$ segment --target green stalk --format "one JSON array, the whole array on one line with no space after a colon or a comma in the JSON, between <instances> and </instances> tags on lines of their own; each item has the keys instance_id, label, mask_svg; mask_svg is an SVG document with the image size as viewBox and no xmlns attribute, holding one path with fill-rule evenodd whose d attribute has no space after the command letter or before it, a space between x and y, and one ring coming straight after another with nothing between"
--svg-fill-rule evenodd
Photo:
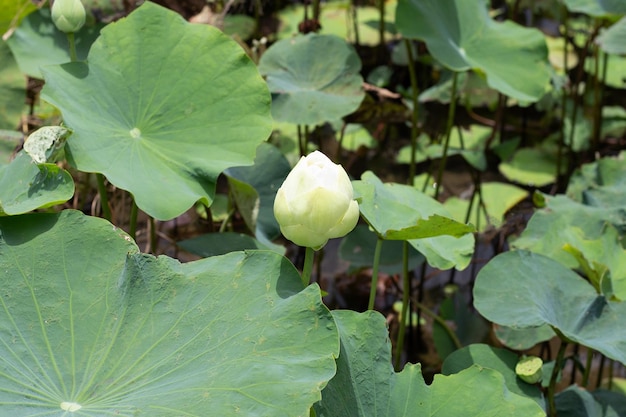
<instances>
[{"instance_id":1,"label":"green stalk","mask_svg":"<svg viewBox=\"0 0 626 417\"><path fill-rule=\"evenodd\" d=\"M411 43L408 39L404 39L405 47L407 51L408 61L408 66L411 85L411 95L413 107L411 122L411 157L409 169L409 184L413 186L416 173L416 164L415 155L417 146L418 128L418 101L419 89L415 70L413 52Z\"/></svg>"},{"instance_id":2,"label":"green stalk","mask_svg":"<svg viewBox=\"0 0 626 417\"><path fill-rule=\"evenodd\" d=\"M355 39L354 37L354 44L355 48L358 48L360 44L360 38L358 24L358 18L356 1L355 0L351 0L350 5L351 3L351 9L352 21Z\"/></svg>"},{"instance_id":3,"label":"green stalk","mask_svg":"<svg viewBox=\"0 0 626 417\"><path fill-rule=\"evenodd\" d=\"M461 349L463 346L455 332L453 331L443 318L429 308L421 302L413 301L413 302L419 310L430 317L442 326L455 345L456 349Z\"/></svg>"},{"instance_id":4,"label":"green stalk","mask_svg":"<svg viewBox=\"0 0 626 417\"><path fill-rule=\"evenodd\" d=\"M148 218L149 226L149 237L150 249L149 253L156 254L157 247L158 243L156 230L156 226L155 221L153 217L149 216Z\"/></svg>"},{"instance_id":5,"label":"green stalk","mask_svg":"<svg viewBox=\"0 0 626 417\"><path fill-rule=\"evenodd\" d=\"M566 108L566 100L567 96L564 91L561 98L561 119L559 137L557 151L556 171L557 189L561 187L561 170L563 155L563 149L565 145L565 128ZM568 32L567 16L565 16L564 23L564 31L563 36L564 42L563 65L564 71L567 72L568 62L568 40L567 36ZM565 14L567 10L563 7Z\"/></svg>"},{"instance_id":6,"label":"green stalk","mask_svg":"<svg viewBox=\"0 0 626 417\"><path fill-rule=\"evenodd\" d=\"M594 353L593 349L587 348L587 354L586 363L581 383L582 388L586 388L588 384L589 376L592 364L593 355Z\"/></svg>"},{"instance_id":7,"label":"green stalk","mask_svg":"<svg viewBox=\"0 0 626 417\"><path fill-rule=\"evenodd\" d=\"M138 207L133 197L131 195L131 208L129 224L129 235L133 238L131 239L136 240L136 231L137 223L138 211Z\"/></svg>"},{"instance_id":8,"label":"green stalk","mask_svg":"<svg viewBox=\"0 0 626 417\"><path fill-rule=\"evenodd\" d=\"M99 196L100 194L100 199L102 214L103 218L112 223L112 214L109 205L107 192L105 184L105 179L102 173L96 173L96 177L97 181Z\"/></svg>"},{"instance_id":9,"label":"green stalk","mask_svg":"<svg viewBox=\"0 0 626 417\"><path fill-rule=\"evenodd\" d=\"M557 417L557 412L555 402L555 396L556 386L558 375L562 367L564 359L565 351L567 347L567 342L561 339L561 343L557 355L550 379L550 382L548 388L548 417Z\"/></svg>"},{"instance_id":10,"label":"green stalk","mask_svg":"<svg viewBox=\"0 0 626 417\"><path fill-rule=\"evenodd\" d=\"M303 141L302 127L299 123L297 126L297 131L298 143L300 154L301 156L305 156L305 148L303 144L304 140Z\"/></svg>"},{"instance_id":11,"label":"green stalk","mask_svg":"<svg viewBox=\"0 0 626 417\"><path fill-rule=\"evenodd\" d=\"M455 71L453 75L453 80L451 92L450 106L449 109L446 130L446 136L444 144L443 153L441 161L439 167L436 181L436 185L435 194L434 198L437 199L439 196L443 174L445 167L447 159L447 155L450 139L451 134L452 126L454 120L456 105L456 94L457 86L458 72Z\"/></svg>"},{"instance_id":12,"label":"green stalk","mask_svg":"<svg viewBox=\"0 0 626 417\"><path fill-rule=\"evenodd\" d=\"M308 286L311 278L314 256L314 250L310 247L306 247L304 264L301 278L304 286Z\"/></svg>"},{"instance_id":13,"label":"green stalk","mask_svg":"<svg viewBox=\"0 0 626 417\"><path fill-rule=\"evenodd\" d=\"M384 36L385 32L385 0L379 0L379 5L378 3L379 9L379 47L381 51L384 46L385 42Z\"/></svg>"},{"instance_id":14,"label":"green stalk","mask_svg":"<svg viewBox=\"0 0 626 417\"><path fill-rule=\"evenodd\" d=\"M373 310L374 308L377 289L378 277L380 256L382 247L383 239L378 237L375 249L373 264L371 285L369 301L368 306L368 310Z\"/></svg>"},{"instance_id":15,"label":"green stalk","mask_svg":"<svg viewBox=\"0 0 626 417\"><path fill-rule=\"evenodd\" d=\"M67 37L69 46L69 50L70 58L71 62L75 62L78 61L77 56L75 44L75 37L73 32L66 33Z\"/></svg>"},{"instance_id":16,"label":"green stalk","mask_svg":"<svg viewBox=\"0 0 626 417\"><path fill-rule=\"evenodd\" d=\"M398 337L396 345L396 354L394 367L397 372L400 368L402 352L404 347L404 343L406 328L406 323L409 309L410 293L410 281L408 263L409 253L408 242L403 240L403 291L402 308L399 326Z\"/></svg>"}]
</instances>

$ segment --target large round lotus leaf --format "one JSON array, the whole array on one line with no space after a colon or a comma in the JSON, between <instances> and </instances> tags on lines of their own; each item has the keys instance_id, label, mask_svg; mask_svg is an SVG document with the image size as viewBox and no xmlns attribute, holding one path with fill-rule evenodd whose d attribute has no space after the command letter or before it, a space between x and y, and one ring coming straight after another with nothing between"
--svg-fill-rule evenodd
<instances>
[{"instance_id":1,"label":"large round lotus leaf","mask_svg":"<svg viewBox=\"0 0 626 417\"><path fill-rule=\"evenodd\" d=\"M168 417L177 416L303 416L321 396L320 390L334 374L339 342L334 320L320 299L319 286L303 288L297 272L285 258L270 251L238 252L184 264L165 256L155 257L139 253L137 247L127 235L104 220L65 210L59 214L33 214L0 219L0 269L3 275L0 323L0 402L3 416L93 417L130 416Z\"/></svg>"},{"instance_id":2,"label":"large round lotus leaf","mask_svg":"<svg viewBox=\"0 0 626 417\"><path fill-rule=\"evenodd\" d=\"M454 221L442 204L411 186L390 183L385 184L370 171L363 174L360 181L353 181L353 186L357 195L361 214L381 239L396 240L406 240L416 249L425 256L431 266L441 269L448 269L455 267L460 270L465 268L470 262L474 247L473 226Z\"/></svg>"},{"instance_id":3,"label":"large round lotus leaf","mask_svg":"<svg viewBox=\"0 0 626 417\"><path fill-rule=\"evenodd\" d=\"M9 48L5 42L0 39L0 129L15 129L18 125L24 105L26 91L26 80L24 76L20 71L12 54Z\"/></svg>"},{"instance_id":4,"label":"large round lotus leaf","mask_svg":"<svg viewBox=\"0 0 626 417\"><path fill-rule=\"evenodd\" d=\"M27 16L7 41L13 53L22 72L34 78L43 78L41 67L47 65L70 62L69 47L67 35L56 28L50 16L50 8L41 8ZM82 60L86 59L90 47L98 36L103 25L99 24L92 25L87 24L75 34L76 51L78 59Z\"/></svg>"},{"instance_id":5,"label":"large round lotus leaf","mask_svg":"<svg viewBox=\"0 0 626 417\"><path fill-rule=\"evenodd\" d=\"M509 21L499 23L490 18L484 1L450 0L400 0L396 12L396 24L400 32L406 37L422 40L426 43L431 54L446 67L456 71L476 69L485 73L488 85L504 94L523 101L537 101L544 95L549 85L551 73L548 61L548 50L542 33L535 29L525 28Z\"/></svg>"},{"instance_id":6,"label":"large round lotus leaf","mask_svg":"<svg viewBox=\"0 0 626 417\"><path fill-rule=\"evenodd\" d=\"M127 17L106 27L91 49L87 61L45 68L46 85L41 93L44 98L61 109L65 123L75 132L66 146L67 158L81 171L103 173L113 184L132 193L138 206L156 219L168 219L178 216L199 200L209 206L215 193L215 185L218 175L227 167L252 164L257 144L268 138L272 128L269 114L270 98L267 88L253 63L236 43L217 29L206 25L189 24L179 15L147 1Z\"/></svg>"},{"instance_id":7,"label":"large round lotus leaf","mask_svg":"<svg viewBox=\"0 0 626 417\"><path fill-rule=\"evenodd\" d=\"M543 410L531 399L516 394L508 389L504 378L498 371L474 365L451 376L436 375L433 383L429 386L424 382L420 365L407 365L401 373L395 373L391 366L391 347L384 317L376 312L357 313L352 311L332 311L339 330L341 341L341 352L337 362L337 374L322 392L322 401L314 406L318 417L453 417L494 416L535 417L545 416ZM489 413L484 409L488 403Z\"/></svg>"},{"instance_id":8,"label":"large round lotus leaf","mask_svg":"<svg viewBox=\"0 0 626 417\"><path fill-rule=\"evenodd\" d=\"M623 17L622 19L613 25L599 36L596 41L604 52L612 54L617 54L626 55L626 46L623 41L626 37L626 17Z\"/></svg>"},{"instance_id":9,"label":"large round lotus leaf","mask_svg":"<svg viewBox=\"0 0 626 417\"><path fill-rule=\"evenodd\" d=\"M571 12L585 13L592 16L599 17L614 14L626 14L626 3L622 0L563 0L563 2Z\"/></svg>"},{"instance_id":10,"label":"large round lotus leaf","mask_svg":"<svg viewBox=\"0 0 626 417\"><path fill-rule=\"evenodd\" d=\"M361 60L352 47L339 37L331 35L321 35L310 33L310 34L282 40L271 46L261 58L258 69L265 77L272 95L272 115L276 120L298 124L316 124L340 118L355 111L359 106L364 97L362 86L363 79L359 74L361 67Z\"/></svg>"},{"instance_id":11,"label":"large round lotus leaf","mask_svg":"<svg viewBox=\"0 0 626 417\"><path fill-rule=\"evenodd\" d=\"M591 285L577 274L556 261L544 256L530 252L520 250L502 254L492 259L478 274L474 288L474 306L485 318L499 324L516 328L535 327L548 324L557 329L566 337L573 341L592 348L615 360L626 363L626 340L621 332L615 330L626 318L626 304L607 300L603 295L599 295Z\"/></svg>"},{"instance_id":12,"label":"large round lotus leaf","mask_svg":"<svg viewBox=\"0 0 626 417\"><path fill-rule=\"evenodd\" d=\"M22 151L7 165L0 167L0 214L14 215L28 212L40 208L44 208L65 202L71 198L74 193L74 182L70 173L51 163L38 164L34 163L30 156Z\"/></svg>"}]
</instances>

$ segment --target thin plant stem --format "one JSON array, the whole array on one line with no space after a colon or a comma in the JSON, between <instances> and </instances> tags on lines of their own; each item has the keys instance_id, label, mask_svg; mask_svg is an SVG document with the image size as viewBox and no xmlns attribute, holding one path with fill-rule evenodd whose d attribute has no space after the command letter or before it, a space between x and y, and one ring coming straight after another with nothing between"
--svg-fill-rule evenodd
<instances>
[{"instance_id":1,"label":"thin plant stem","mask_svg":"<svg viewBox=\"0 0 626 417\"><path fill-rule=\"evenodd\" d=\"M304 264L301 278L304 286L308 286L311 278L312 269L313 265L314 257L315 254L313 248L309 247L306 247Z\"/></svg>"},{"instance_id":2,"label":"thin plant stem","mask_svg":"<svg viewBox=\"0 0 626 417\"><path fill-rule=\"evenodd\" d=\"M463 346L455 332L453 331L443 318L423 304L423 303L413 300L413 302L418 309L430 317L443 327L446 332L447 333L457 349L461 349Z\"/></svg>"},{"instance_id":3,"label":"thin plant stem","mask_svg":"<svg viewBox=\"0 0 626 417\"><path fill-rule=\"evenodd\" d=\"M565 353L568 343L561 339L559 350L556 357L554 367L551 374L548 389L548 417L557 417L557 413L555 401L556 385L559 373L562 367L564 359Z\"/></svg>"},{"instance_id":4,"label":"thin plant stem","mask_svg":"<svg viewBox=\"0 0 626 417\"><path fill-rule=\"evenodd\" d=\"M408 58L408 67L411 85L411 96L413 105L411 121L411 156L409 170L409 176L408 183L413 186L416 173L416 159L415 155L417 146L418 128L418 113L419 111L417 102L418 102L419 89L416 75L411 41L407 39L404 39L405 46Z\"/></svg>"},{"instance_id":5,"label":"thin plant stem","mask_svg":"<svg viewBox=\"0 0 626 417\"><path fill-rule=\"evenodd\" d=\"M584 388L586 388L588 384L590 371L591 369L594 352L592 348L587 348L587 355L585 367L584 372L582 377L581 386Z\"/></svg>"},{"instance_id":6,"label":"thin plant stem","mask_svg":"<svg viewBox=\"0 0 626 417\"><path fill-rule=\"evenodd\" d=\"M138 218L138 207L134 199L135 198L131 196L131 207L129 223L129 235L133 238L131 239L136 240L137 216Z\"/></svg>"},{"instance_id":7,"label":"thin plant stem","mask_svg":"<svg viewBox=\"0 0 626 417\"><path fill-rule=\"evenodd\" d=\"M376 244L375 248L373 264L371 285L370 294L368 305L368 310L374 310L375 301L377 290L378 277L380 257L382 246L383 240L379 237Z\"/></svg>"},{"instance_id":8,"label":"thin plant stem","mask_svg":"<svg viewBox=\"0 0 626 417\"><path fill-rule=\"evenodd\" d=\"M69 46L69 50L70 58L71 62L76 62L78 61L75 44L75 36L73 32L69 32L68 34L67 32L67 37Z\"/></svg>"},{"instance_id":9,"label":"thin plant stem","mask_svg":"<svg viewBox=\"0 0 626 417\"><path fill-rule=\"evenodd\" d=\"M355 48L358 48L360 44L360 37L358 25L358 14L357 9L356 0L351 0L351 15L354 33L354 44Z\"/></svg>"},{"instance_id":10,"label":"thin plant stem","mask_svg":"<svg viewBox=\"0 0 626 417\"><path fill-rule=\"evenodd\" d=\"M455 71L453 75L450 103L447 122L446 131L446 136L444 144L443 153L440 163L437 176L435 194L434 198L438 199L441 187L441 183L447 159L447 155L450 139L451 134L452 126L454 120L456 105L456 92L457 88L458 72Z\"/></svg>"},{"instance_id":11,"label":"thin plant stem","mask_svg":"<svg viewBox=\"0 0 626 417\"><path fill-rule=\"evenodd\" d=\"M410 297L410 281L408 263L409 253L408 242L403 240L403 292L402 307L399 326L398 335L396 346L396 354L394 366L395 370L399 370L401 362L402 352L404 348L404 343L406 328L406 319L408 316Z\"/></svg>"},{"instance_id":12,"label":"thin plant stem","mask_svg":"<svg viewBox=\"0 0 626 417\"><path fill-rule=\"evenodd\" d=\"M156 225L155 221L153 217L149 216L148 218L149 230L149 237L150 249L149 253L156 254L158 242L157 238Z\"/></svg>"},{"instance_id":13,"label":"thin plant stem","mask_svg":"<svg viewBox=\"0 0 626 417\"><path fill-rule=\"evenodd\" d=\"M305 146L302 144L304 143L302 131L302 127L299 123L297 126L297 131L298 143L300 154L301 156L305 156Z\"/></svg>"},{"instance_id":14,"label":"thin plant stem","mask_svg":"<svg viewBox=\"0 0 626 417\"><path fill-rule=\"evenodd\" d=\"M378 6L379 10L379 47L381 51L384 46L385 42L385 0L379 0Z\"/></svg>"},{"instance_id":15,"label":"thin plant stem","mask_svg":"<svg viewBox=\"0 0 626 417\"><path fill-rule=\"evenodd\" d=\"M320 5L320 0L313 0L313 20L319 23L321 10ZM320 30L315 30L315 32L318 32Z\"/></svg>"},{"instance_id":16,"label":"thin plant stem","mask_svg":"<svg viewBox=\"0 0 626 417\"><path fill-rule=\"evenodd\" d=\"M564 90L561 97L561 119L557 150L556 171L556 180L557 190L561 187L562 178L561 177L561 170L563 155L563 149L565 145L565 118L567 117L566 112L566 100L567 96ZM564 27L563 40L564 40L563 53L563 67L565 72L567 72L568 64L568 20L566 15L563 22ZM563 7L563 13L567 14L565 7Z\"/></svg>"},{"instance_id":17,"label":"thin plant stem","mask_svg":"<svg viewBox=\"0 0 626 417\"><path fill-rule=\"evenodd\" d=\"M106 188L104 175L100 173L96 173L96 176L101 205L102 214L103 218L110 222L112 221L112 214L109 205L108 197Z\"/></svg>"}]
</instances>

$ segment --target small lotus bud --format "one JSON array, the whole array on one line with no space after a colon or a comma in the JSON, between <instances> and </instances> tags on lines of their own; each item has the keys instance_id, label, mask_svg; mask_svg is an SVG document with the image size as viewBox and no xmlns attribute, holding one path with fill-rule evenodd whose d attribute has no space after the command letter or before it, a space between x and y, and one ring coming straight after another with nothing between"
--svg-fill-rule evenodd
<instances>
[{"instance_id":1,"label":"small lotus bud","mask_svg":"<svg viewBox=\"0 0 626 417\"><path fill-rule=\"evenodd\" d=\"M534 356L523 356L518 362L515 368L516 375L525 382L531 384L539 383L542 379L542 370L543 362L541 358Z\"/></svg>"},{"instance_id":2,"label":"small lotus bud","mask_svg":"<svg viewBox=\"0 0 626 417\"><path fill-rule=\"evenodd\" d=\"M280 226L281 231L286 238L301 246L310 247L317 250L324 246L329 239L345 236L355 227L359 217L358 203L353 199L353 187L347 174L341 165L335 164L321 152L316 151L305 157L302 157L287 177L277 193L274 204L274 214Z\"/></svg>"},{"instance_id":3,"label":"small lotus bud","mask_svg":"<svg viewBox=\"0 0 626 417\"><path fill-rule=\"evenodd\" d=\"M54 23L58 30L67 33L71 33L76 32L82 28L85 23L86 17L86 12L81 0L55 0L51 9L51 16Z\"/></svg>"}]
</instances>

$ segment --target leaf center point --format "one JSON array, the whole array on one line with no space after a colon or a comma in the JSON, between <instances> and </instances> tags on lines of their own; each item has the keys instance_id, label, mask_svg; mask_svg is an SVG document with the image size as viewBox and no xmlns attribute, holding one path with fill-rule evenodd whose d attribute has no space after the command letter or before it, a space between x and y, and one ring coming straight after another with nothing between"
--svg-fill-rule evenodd
<instances>
[{"instance_id":1,"label":"leaf center point","mask_svg":"<svg viewBox=\"0 0 626 417\"><path fill-rule=\"evenodd\" d=\"M79 404L74 402L61 402L60 407L61 409L65 411L74 412L79 410L83 407Z\"/></svg>"},{"instance_id":2,"label":"leaf center point","mask_svg":"<svg viewBox=\"0 0 626 417\"><path fill-rule=\"evenodd\" d=\"M134 128L130 130L130 134L133 138L137 139L141 137L141 130L136 127L134 127Z\"/></svg>"}]
</instances>

